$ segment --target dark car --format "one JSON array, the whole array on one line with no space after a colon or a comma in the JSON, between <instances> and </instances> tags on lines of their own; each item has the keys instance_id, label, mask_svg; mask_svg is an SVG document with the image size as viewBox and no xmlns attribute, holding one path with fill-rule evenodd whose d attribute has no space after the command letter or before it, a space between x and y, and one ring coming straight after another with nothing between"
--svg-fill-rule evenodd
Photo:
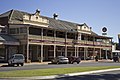
<instances>
[{"instance_id":1,"label":"dark car","mask_svg":"<svg viewBox=\"0 0 120 80\"><path fill-rule=\"evenodd\" d=\"M113 61L116 62L120 62L120 56L119 55L115 55L114 57L113 55Z\"/></svg>"},{"instance_id":2,"label":"dark car","mask_svg":"<svg viewBox=\"0 0 120 80\"><path fill-rule=\"evenodd\" d=\"M72 64L76 62L78 65L81 61L81 58L79 57L72 56L67 59L69 59L69 63Z\"/></svg>"}]
</instances>

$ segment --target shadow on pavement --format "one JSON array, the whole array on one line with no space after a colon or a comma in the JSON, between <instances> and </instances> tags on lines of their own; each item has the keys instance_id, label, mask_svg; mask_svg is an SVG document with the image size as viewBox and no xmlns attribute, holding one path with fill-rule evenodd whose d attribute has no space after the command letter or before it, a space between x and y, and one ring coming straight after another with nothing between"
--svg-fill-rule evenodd
<instances>
[{"instance_id":1,"label":"shadow on pavement","mask_svg":"<svg viewBox=\"0 0 120 80\"><path fill-rule=\"evenodd\" d=\"M82 75L78 76L66 77L68 76L61 78L57 78L53 80L120 80L120 74L103 74L97 75L93 74L91 75Z\"/></svg>"}]
</instances>

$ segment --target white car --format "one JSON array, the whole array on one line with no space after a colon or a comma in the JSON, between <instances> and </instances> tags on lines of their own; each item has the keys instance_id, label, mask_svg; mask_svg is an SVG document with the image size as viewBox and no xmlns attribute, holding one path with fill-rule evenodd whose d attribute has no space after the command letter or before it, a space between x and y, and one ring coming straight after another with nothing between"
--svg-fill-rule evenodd
<instances>
[{"instance_id":1,"label":"white car","mask_svg":"<svg viewBox=\"0 0 120 80\"><path fill-rule=\"evenodd\" d=\"M16 65L19 66L19 63L22 67L24 65L25 59L23 54L14 54L13 57L12 55L8 61L8 65L12 65L12 66Z\"/></svg>"},{"instance_id":2,"label":"white car","mask_svg":"<svg viewBox=\"0 0 120 80\"><path fill-rule=\"evenodd\" d=\"M60 63L69 63L69 61L67 57L61 56L59 56L50 61L53 63L59 64Z\"/></svg>"},{"instance_id":3,"label":"white car","mask_svg":"<svg viewBox=\"0 0 120 80\"><path fill-rule=\"evenodd\" d=\"M5 60L5 58L1 56L0 57L0 62L4 62Z\"/></svg>"}]
</instances>

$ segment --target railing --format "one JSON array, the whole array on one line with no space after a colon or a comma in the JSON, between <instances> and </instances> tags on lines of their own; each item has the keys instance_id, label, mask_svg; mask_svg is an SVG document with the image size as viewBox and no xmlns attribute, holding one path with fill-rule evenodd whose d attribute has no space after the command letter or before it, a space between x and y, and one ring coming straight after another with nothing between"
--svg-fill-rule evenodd
<instances>
[{"instance_id":1,"label":"railing","mask_svg":"<svg viewBox=\"0 0 120 80\"><path fill-rule=\"evenodd\" d=\"M71 43L75 40L73 39L66 39L66 42L71 42Z\"/></svg>"},{"instance_id":2,"label":"railing","mask_svg":"<svg viewBox=\"0 0 120 80\"><path fill-rule=\"evenodd\" d=\"M112 46L112 44L108 43L101 43L102 46Z\"/></svg>"},{"instance_id":3,"label":"railing","mask_svg":"<svg viewBox=\"0 0 120 80\"><path fill-rule=\"evenodd\" d=\"M94 46L92 45L99 46L111 46L111 44L109 43L99 42L95 41L91 41L79 40L74 40L74 43L76 43L84 45L90 45Z\"/></svg>"},{"instance_id":4,"label":"railing","mask_svg":"<svg viewBox=\"0 0 120 80\"><path fill-rule=\"evenodd\" d=\"M57 38L47 36L43 36L43 40L56 41L65 42L65 38L59 38L55 37ZM42 36L37 35L39 36L35 35L29 35L29 39L31 39L42 40Z\"/></svg>"},{"instance_id":5,"label":"railing","mask_svg":"<svg viewBox=\"0 0 120 80\"><path fill-rule=\"evenodd\" d=\"M80 44L82 44L85 45L83 44L88 45L93 45L93 41L91 41L79 40L78 43Z\"/></svg>"},{"instance_id":6,"label":"railing","mask_svg":"<svg viewBox=\"0 0 120 80\"><path fill-rule=\"evenodd\" d=\"M93 41L79 40L70 39L66 39L66 42L77 44L80 45L78 44L85 45L98 46L111 46L111 44L109 43L101 42ZM52 41L65 42L65 38L61 38L55 37L57 38L47 36L43 36L43 40ZM29 34L29 39L31 39L42 40L42 36L30 35Z\"/></svg>"},{"instance_id":7,"label":"railing","mask_svg":"<svg viewBox=\"0 0 120 80\"><path fill-rule=\"evenodd\" d=\"M43 40L47 40L54 41L54 37L44 36L43 35Z\"/></svg>"},{"instance_id":8,"label":"railing","mask_svg":"<svg viewBox=\"0 0 120 80\"><path fill-rule=\"evenodd\" d=\"M100 42L96 42L95 40L94 45L102 45L104 43Z\"/></svg>"},{"instance_id":9,"label":"railing","mask_svg":"<svg viewBox=\"0 0 120 80\"><path fill-rule=\"evenodd\" d=\"M34 39L41 40L43 38L41 36L33 35L29 35L29 39Z\"/></svg>"},{"instance_id":10,"label":"railing","mask_svg":"<svg viewBox=\"0 0 120 80\"><path fill-rule=\"evenodd\" d=\"M86 41L86 44L94 45L92 44L95 42L91 41Z\"/></svg>"},{"instance_id":11,"label":"railing","mask_svg":"<svg viewBox=\"0 0 120 80\"><path fill-rule=\"evenodd\" d=\"M56 41L65 42L65 38L60 38L56 37Z\"/></svg>"}]
</instances>

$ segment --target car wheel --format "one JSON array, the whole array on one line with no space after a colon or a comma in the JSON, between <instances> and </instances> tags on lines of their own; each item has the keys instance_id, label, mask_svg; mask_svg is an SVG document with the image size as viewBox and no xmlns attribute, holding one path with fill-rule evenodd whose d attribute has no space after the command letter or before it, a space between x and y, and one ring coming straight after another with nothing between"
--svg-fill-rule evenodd
<instances>
[{"instance_id":1,"label":"car wheel","mask_svg":"<svg viewBox=\"0 0 120 80\"><path fill-rule=\"evenodd\" d=\"M8 65L10 66L11 65L8 61Z\"/></svg>"},{"instance_id":2,"label":"car wheel","mask_svg":"<svg viewBox=\"0 0 120 80\"><path fill-rule=\"evenodd\" d=\"M10 66L14 66L14 65L12 62L8 62L9 67Z\"/></svg>"},{"instance_id":3,"label":"car wheel","mask_svg":"<svg viewBox=\"0 0 120 80\"><path fill-rule=\"evenodd\" d=\"M19 64L16 65L19 66Z\"/></svg>"},{"instance_id":4,"label":"car wheel","mask_svg":"<svg viewBox=\"0 0 120 80\"><path fill-rule=\"evenodd\" d=\"M59 61L57 61L57 64L59 64Z\"/></svg>"},{"instance_id":5,"label":"car wheel","mask_svg":"<svg viewBox=\"0 0 120 80\"><path fill-rule=\"evenodd\" d=\"M11 64L11 66L15 66L15 64Z\"/></svg>"},{"instance_id":6,"label":"car wheel","mask_svg":"<svg viewBox=\"0 0 120 80\"><path fill-rule=\"evenodd\" d=\"M25 64L21 63L21 67L22 66Z\"/></svg>"}]
</instances>

